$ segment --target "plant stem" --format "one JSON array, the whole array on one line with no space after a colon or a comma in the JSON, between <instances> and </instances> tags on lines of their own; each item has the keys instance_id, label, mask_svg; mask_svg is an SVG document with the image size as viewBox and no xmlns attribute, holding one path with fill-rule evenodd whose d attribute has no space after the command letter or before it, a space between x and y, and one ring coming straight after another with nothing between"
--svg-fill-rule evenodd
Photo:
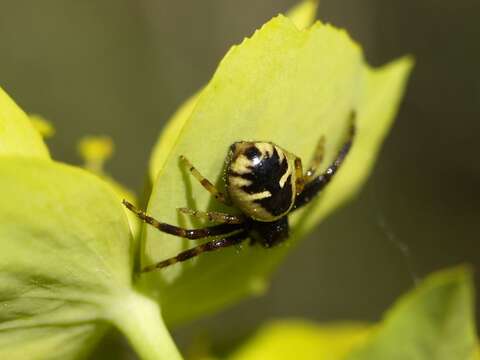
<instances>
[{"instance_id":1,"label":"plant stem","mask_svg":"<svg viewBox=\"0 0 480 360\"><path fill-rule=\"evenodd\" d=\"M111 308L113 317L112 320L128 339L131 345L142 360L179 360L183 359L171 337L163 321L158 304L147 296L132 291L121 298L121 300L115 307Z\"/></svg>"}]
</instances>

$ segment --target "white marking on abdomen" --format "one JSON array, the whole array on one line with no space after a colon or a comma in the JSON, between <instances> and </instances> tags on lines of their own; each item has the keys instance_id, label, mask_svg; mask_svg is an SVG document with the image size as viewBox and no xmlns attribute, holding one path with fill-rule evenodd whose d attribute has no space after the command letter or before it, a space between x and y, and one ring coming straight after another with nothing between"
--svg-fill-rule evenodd
<instances>
[{"instance_id":1,"label":"white marking on abdomen","mask_svg":"<svg viewBox=\"0 0 480 360\"><path fill-rule=\"evenodd\" d=\"M261 192L253 194L249 194L245 193L244 198L245 196L245 200L249 200L252 201L267 198L272 196L270 191L264 191L262 192Z\"/></svg>"}]
</instances>

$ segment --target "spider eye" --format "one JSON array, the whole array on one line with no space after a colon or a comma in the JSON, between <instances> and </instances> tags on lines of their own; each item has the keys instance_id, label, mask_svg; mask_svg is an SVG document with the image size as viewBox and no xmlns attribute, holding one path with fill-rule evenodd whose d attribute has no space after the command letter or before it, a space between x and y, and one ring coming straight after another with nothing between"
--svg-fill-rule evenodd
<instances>
[{"instance_id":1,"label":"spider eye","mask_svg":"<svg viewBox=\"0 0 480 360\"><path fill-rule=\"evenodd\" d=\"M244 153L245 156L250 160L252 160L259 157L261 154L259 150L254 146L247 148Z\"/></svg>"}]
</instances>

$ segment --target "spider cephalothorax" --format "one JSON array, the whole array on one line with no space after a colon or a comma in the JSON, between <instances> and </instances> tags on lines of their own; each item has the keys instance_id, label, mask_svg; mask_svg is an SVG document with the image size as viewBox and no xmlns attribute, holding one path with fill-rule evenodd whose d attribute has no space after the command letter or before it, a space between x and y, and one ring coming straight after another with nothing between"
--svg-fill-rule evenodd
<instances>
[{"instance_id":1,"label":"spider cephalothorax","mask_svg":"<svg viewBox=\"0 0 480 360\"><path fill-rule=\"evenodd\" d=\"M217 190L213 184L201 175L185 157L180 157L195 178L219 201L240 211L240 215L215 212L205 212L184 208L178 209L184 213L220 224L197 229L186 229L160 222L149 216L125 200L124 205L136 214L139 218L163 232L189 239L198 239L210 237L219 237L180 253L176 256L145 267L142 272L153 271L194 257L204 252L211 251L237 244L247 239L253 244L258 243L265 247L271 247L286 240L289 234L288 215L309 202L327 185L342 163L350 148L353 140L354 130L352 112L352 125L347 139L330 166L322 174L317 174L319 166L323 158L324 138L320 139L313 158L306 172L303 172L301 159L272 142L254 141L239 141L231 145L227 158L225 178L227 195Z\"/></svg>"}]
</instances>

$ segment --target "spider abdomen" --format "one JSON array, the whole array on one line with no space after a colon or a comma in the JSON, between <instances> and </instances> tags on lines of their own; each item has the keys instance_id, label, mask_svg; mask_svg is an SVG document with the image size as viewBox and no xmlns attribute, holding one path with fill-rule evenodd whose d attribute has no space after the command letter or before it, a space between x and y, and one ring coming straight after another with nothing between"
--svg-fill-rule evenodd
<instances>
[{"instance_id":1,"label":"spider abdomen","mask_svg":"<svg viewBox=\"0 0 480 360\"><path fill-rule=\"evenodd\" d=\"M295 171L294 156L273 143L267 142L236 142L231 147L226 176L228 193L234 204L244 213L256 221L271 222L279 219L290 211L295 201L296 190L295 185Z\"/></svg>"}]
</instances>

